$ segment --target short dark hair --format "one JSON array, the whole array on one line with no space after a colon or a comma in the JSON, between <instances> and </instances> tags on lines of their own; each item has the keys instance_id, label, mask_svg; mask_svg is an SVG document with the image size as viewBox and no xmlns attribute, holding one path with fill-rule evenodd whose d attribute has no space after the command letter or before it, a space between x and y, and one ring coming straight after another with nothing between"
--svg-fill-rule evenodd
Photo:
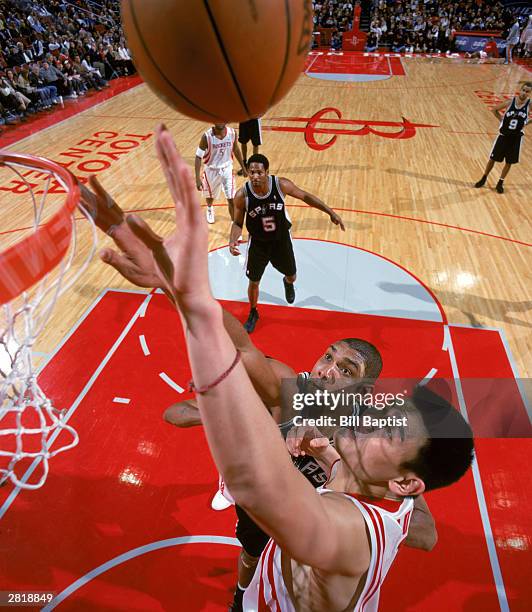
<instances>
[{"instance_id":1,"label":"short dark hair","mask_svg":"<svg viewBox=\"0 0 532 612\"><path fill-rule=\"evenodd\" d=\"M418 386L414 391L412 399L421 416L428 435L427 441L419 450L416 458L403 464L402 468L412 471L424 481L426 491L447 486L459 480L467 471L471 465L474 454L474 443L472 429L460 412L444 399L424 386Z\"/></svg>"},{"instance_id":2,"label":"short dark hair","mask_svg":"<svg viewBox=\"0 0 532 612\"><path fill-rule=\"evenodd\" d=\"M265 155L261 154L252 154L248 159L248 168L251 163L255 163L262 164L265 170L269 170L269 163L268 159Z\"/></svg>"},{"instance_id":3,"label":"short dark hair","mask_svg":"<svg viewBox=\"0 0 532 612\"><path fill-rule=\"evenodd\" d=\"M382 370L382 358L377 348L369 342L358 338L345 338L340 341L347 344L351 349L355 350L362 355L365 365L365 377L372 379L378 378Z\"/></svg>"}]
</instances>

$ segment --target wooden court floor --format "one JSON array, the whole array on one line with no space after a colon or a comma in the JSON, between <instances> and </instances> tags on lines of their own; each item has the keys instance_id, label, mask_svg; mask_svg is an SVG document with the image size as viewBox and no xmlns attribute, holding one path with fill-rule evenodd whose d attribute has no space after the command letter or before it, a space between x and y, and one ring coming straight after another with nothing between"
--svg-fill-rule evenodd
<instances>
[{"instance_id":1,"label":"wooden court floor","mask_svg":"<svg viewBox=\"0 0 532 612\"><path fill-rule=\"evenodd\" d=\"M347 232L341 234L321 213L290 201L294 235L339 241L375 252L393 260L421 279L437 295L451 323L504 329L520 375L531 376L531 233L530 214L532 166L532 136L526 133L520 164L512 169L506 181L506 194L500 195L493 191L500 169L494 168L487 187L477 190L471 186L481 175L499 124L486 104L512 92L531 74L519 66L467 64L460 60L416 58L402 60L405 74L377 81L355 82L327 81L303 75L288 96L263 118L263 153L270 157L272 173L288 177L308 191L315 193L344 217ZM94 172L125 210L137 210L162 234L172 227L171 203L153 149L151 134L157 122L164 121L174 135L178 146L191 164L202 132L209 126L181 116L167 107L143 84L12 145L9 150L46 156L68 164L81 177ZM95 260L73 290L62 299L37 348L47 354L103 288L126 286L116 273ZM0 227L11 230L19 227L30 198L7 190L0 191ZM212 248L228 243L229 216L220 201L216 223L210 230ZM402 128L402 120L426 127ZM336 140L326 148L318 148L334 136ZM2 174L4 188L9 178Z\"/></svg>"},{"instance_id":2,"label":"wooden court floor","mask_svg":"<svg viewBox=\"0 0 532 612\"><path fill-rule=\"evenodd\" d=\"M271 170L317 195L344 217L345 234L319 213L299 202L289 201L294 237L309 239L298 242L302 259L299 290L302 295L315 262L314 292L322 286L323 302L335 302L328 277L336 277L333 242L355 247L362 267L371 253L409 273L436 298L431 307L442 308L449 327L429 321L392 324L382 336L390 365L419 381L436 355L444 376L475 376L476 362L502 360L481 347L492 329L503 331L514 376L529 377L531 370L531 230L530 223L532 131L525 135L520 164L509 173L504 196L493 191L500 170L496 167L485 189L471 186L481 175L499 125L489 108L531 75L519 66L469 64L459 60L420 58L397 60L367 57L346 69L349 57L313 56L291 94L263 118L263 152L270 158ZM9 562L0 563L0 576L9 588L50 588L63 594L61 609L185 609L222 610L234 584L235 550L233 512L213 513L209 506L217 478L201 430L174 431L160 419L161 407L175 400L175 391L160 381L162 371L178 382L187 380L183 342L164 296L128 292L133 288L95 258L75 285L60 300L36 346L37 360L46 360L79 322L78 328L44 370L40 382L61 405L80 408L71 420L80 433L81 445L53 460L48 483L36 493L0 488L0 516ZM479 469L450 490L432 492L430 502L441 537L436 550L422 559L417 551L403 551L383 591L383 610L507 610L525 610L530 591L526 569L529 556L529 440L480 440L477 447ZM173 228L172 204L153 150L153 127L163 120L190 164L205 126L171 111L142 84L123 92L9 146L10 150L54 158L82 178L94 173L125 210L138 212L162 234ZM276 350L298 369L320 347L319 331L333 318L324 312L275 305L262 307L271 326L257 327L256 340L264 350ZM12 244L31 222L31 200L10 174L0 169L0 245ZM209 228L211 249L226 246L230 222L223 199L216 206L217 222ZM141 315L115 351L110 347L143 303L152 299L148 316ZM366 270L343 270L353 292L371 285ZM348 308L334 317L359 321L362 330L377 326L376 319ZM88 222L78 220L81 256L91 250ZM404 304L404 287L376 280L391 297ZM181 544L191 534L199 540L182 554L160 546ZM442 348L443 327L450 329L456 362ZM149 341L153 363L140 353L139 332ZM409 342L414 326L425 331L417 345ZM204 533L218 538L219 547L200 543ZM222 249L210 269L225 270ZM114 401L127 388L130 409ZM44 177L29 174L27 180L41 190ZM244 318L246 306L234 301L230 308ZM348 68L350 81L329 80ZM50 547L48 525L60 524ZM120 566L124 553L136 555ZM99 249L110 244L100 235ZM56 205L62 194L49 194ZM139 554L150 542L149 555ZM226 268L234 274L234 260Z\"/></svg>"}]
</instances>

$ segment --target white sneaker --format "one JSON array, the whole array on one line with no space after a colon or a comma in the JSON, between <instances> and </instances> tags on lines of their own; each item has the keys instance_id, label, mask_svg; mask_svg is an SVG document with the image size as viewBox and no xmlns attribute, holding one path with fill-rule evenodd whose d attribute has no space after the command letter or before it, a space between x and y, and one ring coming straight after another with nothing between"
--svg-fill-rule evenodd
<instances>
[{"instance_id":1,"label":"white sneaker","mask_svg":"<svg viewBox=\"0 0 532 612\"><path fill-rule=\"evenodd\" d=\"M211 224L215 223L215 216L214 211L212 206L207 206L206 217L208 223Z\"/></svg>"},{"instance_id":2,"label":"white sneaker","mask_svg":"<svg viewBox=\"0 0 532 612\"><path fill-rule=\"evenodd\" d=\"M226 499L219 489L213 498L211 502L211 507L213 510L220 511L224 510L230 507L232 503Z\"/></svg>"}]
</instances>

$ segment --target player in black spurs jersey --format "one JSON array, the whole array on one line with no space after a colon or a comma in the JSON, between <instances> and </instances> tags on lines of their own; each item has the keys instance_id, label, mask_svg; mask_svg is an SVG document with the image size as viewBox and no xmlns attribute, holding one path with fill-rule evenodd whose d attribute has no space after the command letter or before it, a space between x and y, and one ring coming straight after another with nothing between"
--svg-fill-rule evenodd
<instances>
[{"instance_id":1,"label":"player in black spurs jersey","mask_svg":"<svg viewBox=\"0 0 532 612\"><path fill-rule=\"evenodd\" d=\"M252 334L259 317L257 307L260 281L266 267L270 263L284 275L285 296L288 303L293 303L295 299L296 264L290 234L291 223L285 207L285 196L289 195L329 215L331 222L346 231L341 218L317 197L299 188L290 179L269 175L269 161L264 155L258 154L249 157L248 170L249 179L237 193L234 200L234 218L229 241L231 254L239 256L238 242L245 219L248 232L250 237L246 273L249 280L248 295L250 306L250 313L244 326L248 332Z\"/></svg>"},{"instance_id":2,"label":"player in black spurs jersey","mask_svg":"<svg viewBox=\"0 0 532 612\"><path fill-rule=\"evenodd\" d=\"M532 90L532 82L525 82L521 87L519 94L512 99L510 103L506 101L494 109L495 116L499 119L498 111L506 109L500 124L498 136L494 144L483 176L475 185L476 189L482 187L486 182L487 178L495 163L505 161L501 176L496 187L498 193L504 193L504 180L510 169L511 165L519 162L519 156L524 127L528 122L530 106L530 97Z\"/></svg>"}]
</instances>

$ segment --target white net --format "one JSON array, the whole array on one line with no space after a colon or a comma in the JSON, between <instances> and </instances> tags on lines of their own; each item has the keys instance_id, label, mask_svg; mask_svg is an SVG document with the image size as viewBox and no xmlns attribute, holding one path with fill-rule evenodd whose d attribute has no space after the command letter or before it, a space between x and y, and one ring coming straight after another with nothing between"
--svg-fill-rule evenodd
<instances>
[{"instance_id":1,"label":"white net","mask_svg":"<svg viewBox=\"0 0 532 612\"><path fill-rule=\"evenodd\" d=\"M30 275L44 265L63 257L33 285L0 306L0 485L11 481L15 486L31 489L40 488L47 478L50 458L75 446L78 442L78 434L69 423L68 407L55 405L39 384L34 348L60 296L72 286L88 265L96 248L96 231L91 217L82 207L66 209L65 201L76 183L60 168L40 164L38 160L20 159L13 163L4 159L0 154L0 284L8 277L0 291L11 283L11 288L24 276ZM57 221L57 214L63 215L62 232L54 245L49 236L38 236L38 231ZM15 264L6 255L9 249L17 249L28 237L32 242L32 252L24 251ZM76 219L77 209L83 216Z\"/></svg>"}]
</instances>

